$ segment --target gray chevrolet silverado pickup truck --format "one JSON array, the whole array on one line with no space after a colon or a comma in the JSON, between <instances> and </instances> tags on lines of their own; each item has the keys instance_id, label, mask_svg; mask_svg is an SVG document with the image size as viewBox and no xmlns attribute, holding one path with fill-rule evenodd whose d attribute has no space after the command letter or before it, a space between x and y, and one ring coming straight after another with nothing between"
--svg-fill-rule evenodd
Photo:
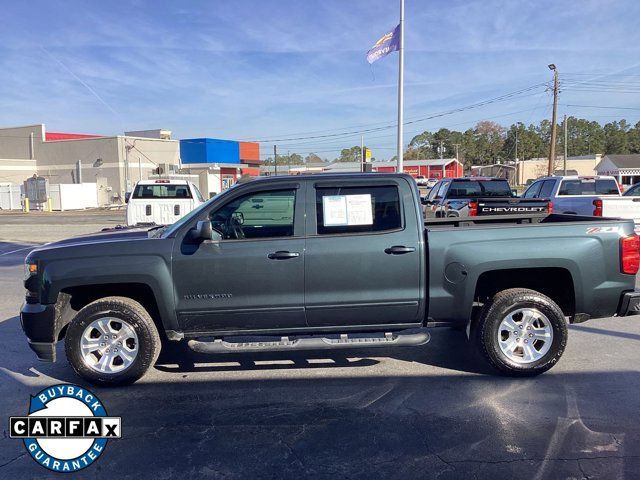
<instances>
[{"instance_id":1,"label":"gray chevrolet silverado pickup truck","mask_svg":"<svg viewBox=\"0 0 640 480\"><path fill-rule=\"evenodd\" d=\"M640 308L640 292L633 291L640 262L639 242L632 221L570 215L494 216L474 219L436 218L425 224L415 182L409 176L397 174L324 175L268 178L237 185L209 201L172 225L147 229L113 230L45 245L27 254L25 269L26 298L20 318L30 345L41 360L56 361L56 344L64 338L66 357L79 376L98 384L128 384L140 378L154 364L165 341L185 341L193 351L209 353L307 350L420 345L429 341L429 327L444 326L463 328L495 368L510 375L534 375L550 369L560 358L567 344L567 324L592 318L636 314Z\"/></svg>"}]
</instances>

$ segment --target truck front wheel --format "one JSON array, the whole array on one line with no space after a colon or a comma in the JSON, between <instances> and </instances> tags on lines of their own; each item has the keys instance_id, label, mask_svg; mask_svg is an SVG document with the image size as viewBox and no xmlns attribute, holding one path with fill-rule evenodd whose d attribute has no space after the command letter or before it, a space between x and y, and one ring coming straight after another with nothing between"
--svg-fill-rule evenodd
<instances>
[{"instance_id":1,"label":"truck front wheel","mask_svg":"<svg viewBox=\"0 0 640 480\"><path fill-rule=\"evenodd\" d=\"M158 358L161 343L157 329L150 315L140 303L125 297L107 297L95 301L82 308L71 322L68 328L65 340L65 350L68 361L79 376L94 384L103 385L122 385L132 383L142 377Z\"/></svg>"},{"instance_id":2,"label":"truck front wheel","mask_svg":"<svg viewBox=\"0 0 640 480\"><path fill-rule=\"evenodd\" d=\"M534 290L516 288L502 291L496 294L490 302L485 305L478 322L477 337L481 351L493 366L504 373L516 376L530 376L540 374L554 366L562 355L567 343L568 331L564 314L558 305L548 297Z\"/></svg>"}]
</instances>

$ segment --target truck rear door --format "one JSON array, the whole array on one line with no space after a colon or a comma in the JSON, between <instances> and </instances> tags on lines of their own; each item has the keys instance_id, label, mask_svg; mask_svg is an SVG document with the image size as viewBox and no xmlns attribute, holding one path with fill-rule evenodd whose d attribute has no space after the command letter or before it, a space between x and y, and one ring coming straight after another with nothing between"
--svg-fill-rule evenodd
<instances>
[{"instance_id":1,"label":"truck rear door","mask_svg":"<svg viewBox=\"0 0 640 480\"><path fill-rule=\"evenodd\" d=\"M415 210L416 199L405 178L369 178L309 181L307 193L307 239L305 257L305 307L307 322L310 326L339 327L390 324L411 324L420 321L421 293L424 275L421 257L423 233L422 216L418 219Z\"/></svg>"}]
</instances>

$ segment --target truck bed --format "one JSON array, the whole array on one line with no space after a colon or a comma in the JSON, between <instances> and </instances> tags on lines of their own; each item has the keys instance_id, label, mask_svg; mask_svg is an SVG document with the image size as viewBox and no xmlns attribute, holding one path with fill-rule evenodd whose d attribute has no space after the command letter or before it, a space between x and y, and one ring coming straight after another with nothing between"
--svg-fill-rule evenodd
<instances>
[{"instance_id":1,"label":"truck bed","mask_svg":"<svg viewBox=\"0 0 640 480\"><path fill-rule=\"evenodd\" d=\"M575 312L590 312L592 316L608 316L616 311L619 295L613 292L633 288L628 275L621 274L619 262L609 260L619 258L620 238L634 233L633 220L562 214L542 215L487 217L430 219L425 222L425 235L428 246L428 278L430 297L428 318L448 323L456 318L470 318L471 306L477 299L476 285L491 285L494 280L482 278L484 271L502 272L515 282L540 281L540 291L556 276L567 274L567 289L575 288ZM531 269L540 269L540 275L531 275Z\"/></svg>"}]
</instances>

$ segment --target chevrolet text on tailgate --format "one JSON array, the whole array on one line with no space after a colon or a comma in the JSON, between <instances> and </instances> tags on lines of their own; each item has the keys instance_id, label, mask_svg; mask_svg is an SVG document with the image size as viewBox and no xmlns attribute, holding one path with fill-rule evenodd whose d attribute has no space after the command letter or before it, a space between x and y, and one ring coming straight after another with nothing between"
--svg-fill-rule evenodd
<instances>
[{"instance_id":1,"label":"chevrolet text on tailgate","mask_svg":"<svg viewBox=\"0 0 640 480\"><path fill-rule=\"evenodd\" d=\"M460 217L472 217L489 215L530 214L543 214L552 213L554 205L547 199L527 199L519 198L513 193L507 179L483 177L462 177L464 178L443 179L436 185L422 201L426 218Z\"/></svg>"},{"instance_id":2,"label":"chevrolet text on tailgate","mask_svg":"<svg viewBox=\"0 0 640 480\"><path fill-rule=\"evenodd\" d=\"M561 214L501 215L433 218L424 223L416 182L409 176L397 174L326 175L266 178L239 185L210 200L170 226L105 232L46 245L28 253L25 268L26 299L21 312L21 323L30 345L41 360L56 361L56 344L64 338L66 358L82 378L97 384L127 384L141 378L158 358L162 339L185 343L193 351L208 353L309 350L422 345L429 341L429 327L446 326L466 328L470 339L498 371L513 375L536 375L549 369L561 358L568 339L567 325L593 318L636 314L640 309L640 293L633 291L640 262L639 244L633 221Z\"/></svg>"}]
</instances>

